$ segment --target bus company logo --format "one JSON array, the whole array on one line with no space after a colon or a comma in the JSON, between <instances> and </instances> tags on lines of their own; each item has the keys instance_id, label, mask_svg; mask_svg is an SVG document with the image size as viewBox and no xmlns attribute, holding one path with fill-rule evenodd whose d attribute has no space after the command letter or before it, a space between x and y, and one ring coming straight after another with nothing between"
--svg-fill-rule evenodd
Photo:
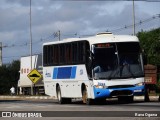
<instances>
[{"instance_id":1,"label":"bus company logo","mask_svg":"<svg viewBox=\"0 0 160 120\"><path fill-rule=\"evenodd\" d=\"M45 75L46 79L47 77L51 77L51 73L50 73L46 71Z\"/></svg>"},{"instance_id":2,"label":"bus company logo","mask_svg":"<svg viewBox=\"0 0 160 120\"><path fill-rule=\"evenodd\" d=\"M101 86L105 86L105 83L98 82L98 85Z\"/></svg>"},{"instance_id":3,"label":"bus company logo","mask_svg":"<svg viewBox=\"0 0 160 120\"><path fill-rule=\"evenodd\" d=\"M83 69L80 69L80 75L83 75Z\"/></svg>"},{"instance_id":4,"label":"bus company logo","mask_svg":"<svg viewBox=\"0 0 160 120\"><path fill-rule=\"evenodd\" d=\"M45 77L51 77L51 73L47 73L46 72Z\"/></svg>"}]
</instances>

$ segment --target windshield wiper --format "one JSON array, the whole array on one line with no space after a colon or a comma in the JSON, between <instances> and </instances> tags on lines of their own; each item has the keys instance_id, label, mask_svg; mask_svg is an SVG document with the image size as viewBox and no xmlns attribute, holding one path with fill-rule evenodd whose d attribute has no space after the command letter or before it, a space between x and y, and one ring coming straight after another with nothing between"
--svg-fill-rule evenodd
<instances>
[{"instance_id":1,"label":"windshield wiper","mask_svg":"<svg viewBox=\"0 0 160 120\"><path fill-rule=\"evenodd\" d=\"M124 68L127 68L127 70L130 74L132 78L135 78L134 74L132 73L130 69L130 65L128 64L124 65L120 68L120 75L122 78L122 72Z\"/></svg>"},{"instance_id":2,"label":"windshield wiper","mask_svg":"<svg viewBox=\"0 0 160 120\"><path fill-rule=\"evenodd\" d=\"M108 76L108 80L111 80L111 79L115 78L116 75L116 78L119 78L121 76L119 74L120 73L120 66L117 64L114 70L114 69L111 71L110 75ZM114 74L114 75L113 74ZM112 76L113 75L113 76Z\"/></svg>"}]
</instances>

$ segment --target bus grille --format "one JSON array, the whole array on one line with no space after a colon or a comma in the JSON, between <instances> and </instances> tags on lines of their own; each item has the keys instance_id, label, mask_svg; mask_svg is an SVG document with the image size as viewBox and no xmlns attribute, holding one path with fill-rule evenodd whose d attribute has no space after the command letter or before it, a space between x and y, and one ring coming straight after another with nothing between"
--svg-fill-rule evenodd
<instances>
[{"instance_id":1,"label":"bus grille","mask_svg":"<svg viewBox=\"0 0 160 120\"><path fill-rule=\"evenodd\" d=\"M127 95L128 96L133 94L131 90L116 90L111 92L111 96L126 96Z\"/></svg>"},{"instance_id":2,"label":"bus grille","mask_svg":"<svg viewBox=\"0 0 160 120\"><path fill-rule=\"evenodd\" d=\"M117 85L115 86L108 86L109 89L119 88L123 88L134 87L133 85Z\"/></svg>"}]
</instances>

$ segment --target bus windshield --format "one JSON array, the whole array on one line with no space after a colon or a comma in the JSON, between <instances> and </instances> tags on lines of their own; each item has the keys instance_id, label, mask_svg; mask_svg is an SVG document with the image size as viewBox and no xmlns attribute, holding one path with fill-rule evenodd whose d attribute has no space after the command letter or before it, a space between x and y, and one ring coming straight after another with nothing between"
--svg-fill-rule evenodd
<instances>
[{"instance_id":1,"label":"bus windshield","mask_svg":"<svg viewBox=\"0 0 160 120\"><path fill-rule=\"evenodd\" d=\"M93 52L94 52L93 58L94 64L93 63L94 78L97 79L116 79L133 78L142 77L144 76L142 62L142 57L140 47L138 42L120 42L118 43L108 43L96 44L95 43Z\"/></svg>"}]
</instances>

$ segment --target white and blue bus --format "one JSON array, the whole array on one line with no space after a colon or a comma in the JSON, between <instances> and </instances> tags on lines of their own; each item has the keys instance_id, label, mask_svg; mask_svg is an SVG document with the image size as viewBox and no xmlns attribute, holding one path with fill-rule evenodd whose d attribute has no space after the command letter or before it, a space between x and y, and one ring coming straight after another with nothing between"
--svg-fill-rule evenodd
<instances>
[{"instance_id":1,"label":"white and blue bus","mask_svg":"<svg viewBox=\"0 0 160 120\"><path fill-rule=\"evenodd\" d=\"M91 104L96 101L103 101L107 98L116 97L121 100L133 101L133 97L136 95L144 95L145 91L144 78L143 62L142 57L142 52L140 47L138 38L136 36L122 35L114 35L111 33L100 33L95 36L86 38L76 38L66 39L62 41L49 42L43 44L43 74L45 90L45 94L55 97L57 97L60 104L65 103L69 103L74 98L82 98L83 102L87 104Z\"/></svg>"}]
</instances>

